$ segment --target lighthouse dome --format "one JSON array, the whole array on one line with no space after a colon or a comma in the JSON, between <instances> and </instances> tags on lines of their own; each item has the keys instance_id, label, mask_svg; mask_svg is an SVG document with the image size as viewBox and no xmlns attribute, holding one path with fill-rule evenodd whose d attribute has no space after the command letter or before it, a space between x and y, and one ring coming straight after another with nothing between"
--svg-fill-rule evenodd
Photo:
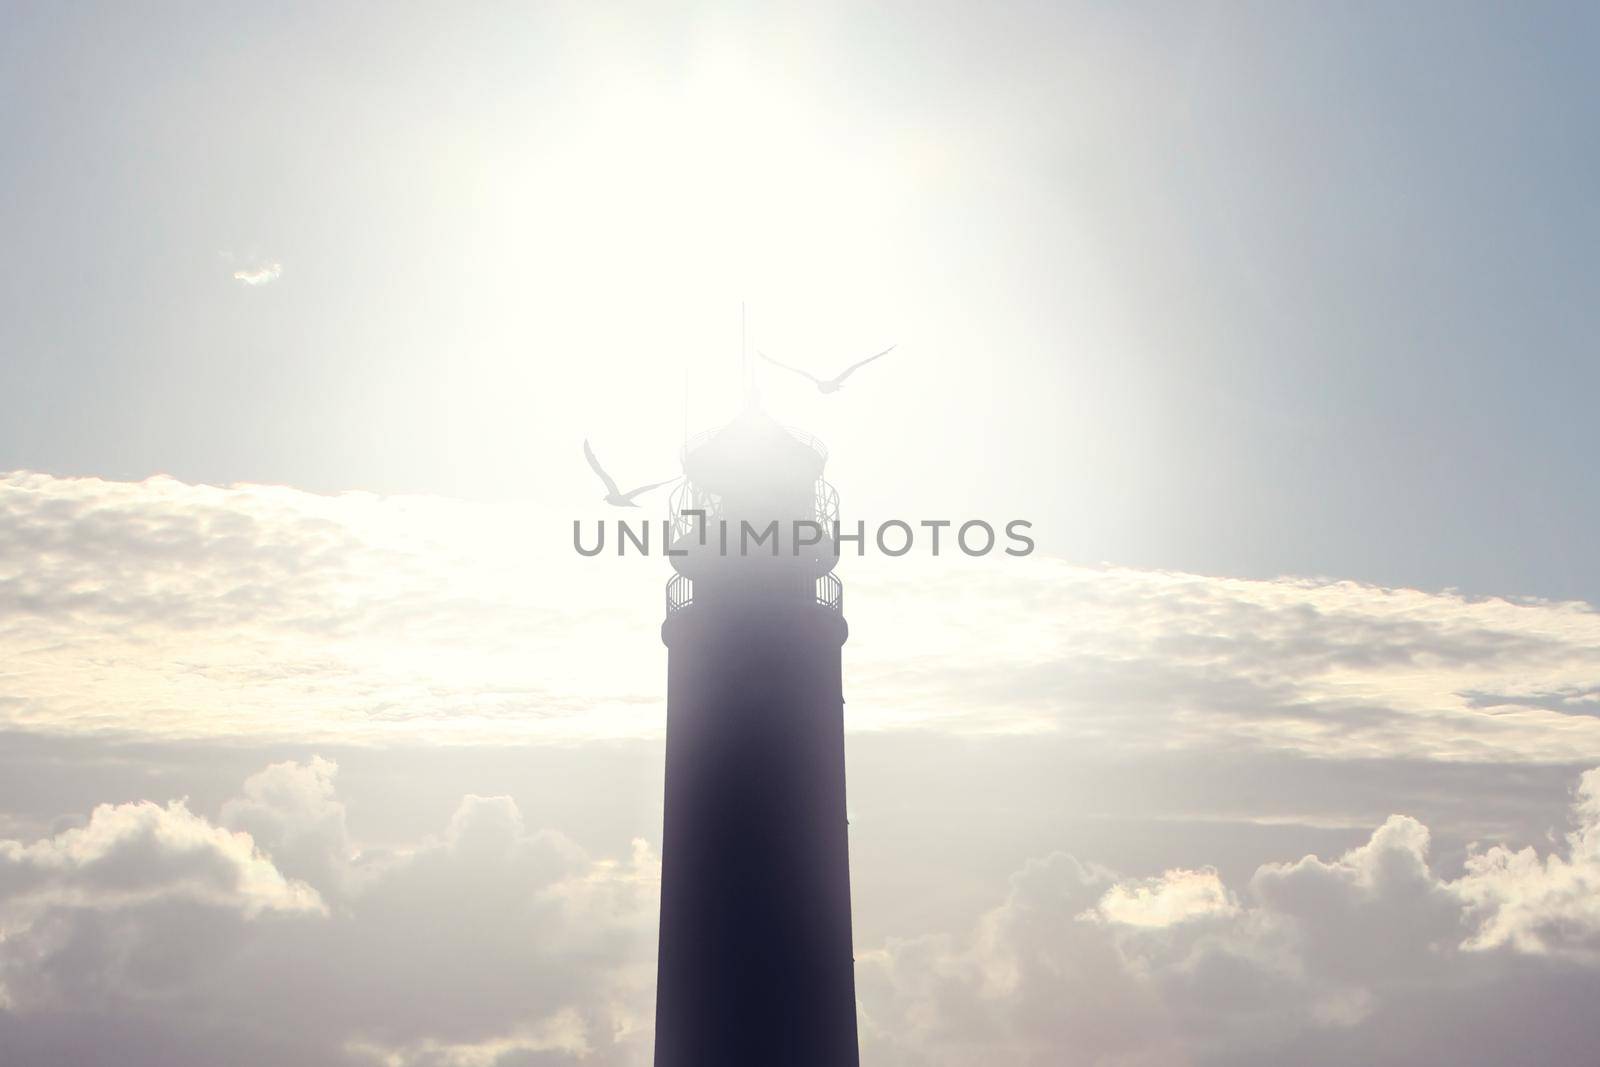
<instances>
[{"instance_id":1,"label":"lighthouse dome","mask_svg":"<svg viewBox=\"0 0 1600 1067\"><path fill-rule=\"evenodd\" d=\"M828 453L823 445L810 435L783 426L760 411L750 409L726 425L685 444L684 471L690 480L705 490L726 498L760 499L771 494L806 490L821 477Z\"/></svg>"}]
</instances>

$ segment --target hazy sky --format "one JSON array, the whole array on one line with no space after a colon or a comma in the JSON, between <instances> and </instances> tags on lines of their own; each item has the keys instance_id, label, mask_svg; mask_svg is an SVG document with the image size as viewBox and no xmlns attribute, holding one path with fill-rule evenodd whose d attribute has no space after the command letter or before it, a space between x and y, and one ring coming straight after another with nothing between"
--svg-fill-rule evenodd
<instances>
[{"instance_id":1,"label":"hazy sky","mask_svg":"<svg viewBox=\"0 0 1600 1067\"><path fill-rule=\"evenodd\" d=\"M1600 16L1581 4L753 5L749 6L0 4L0 805L0 1062L7 1066L640 1067L650 1046L666 653L658 638L665 561L577 557L569 524L606 515L582 440L629 486L675 475L678 443L737 409L742 301L751 347L824 374L897 342L834 397L758 365L765 407L826 439L847 519L1031 519L1041 550L1029 559L846 559L849 804L863 1063L878 1067L1584 1063L1600 1035L1600 574L1593 409L1600 390L1600 100L1593 72Z\"/></svg>"},{"instance_id":2,"label":"hazy sky","mask_svg":"<svg viewBox=\"0 0 1600 1067\"><path fill-rule=\"evenodd\" d=\"M69 473L492 496L565 494L588 476L566 460L586 434L628 468L670 471L687 377L696 429L729 413L742 298L759 346L822 370L899 341L897 356L822 408L787 382L772 382L768 403L831 441L847 506L884 511L1028 513L1063 557L1237 575L1315 574L1484 593L1600 597L1591 539L1600 504L1593 482L1600 108L1589 63L1600 19L1587 5L956 5L632 8L482 3L448 15L428 6L92 5L8 5L0 55L1 226L12 252L0 267L0 465Z\"/></svg>"}]
</instances>

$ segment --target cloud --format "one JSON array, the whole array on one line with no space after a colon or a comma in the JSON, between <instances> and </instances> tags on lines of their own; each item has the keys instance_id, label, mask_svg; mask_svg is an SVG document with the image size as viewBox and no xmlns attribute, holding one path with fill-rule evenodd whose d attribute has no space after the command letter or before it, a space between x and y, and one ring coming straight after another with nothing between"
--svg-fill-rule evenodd
<instances>
[{"instance_id":1,"label":"cloud","mask_svg":"<svg viewBox=\"0 0 1600 1067\"><path fill-rule=\"evenodd\" d=\"M247 832L265 850L271 854L280 870L323 887L323 892L341 898L351 890L348 884L353 847L348 836L344 806L335 795L336 763L317 756L303 764L291 761L275 763L246 780L239 795L223 804L219 821L225 826Z\"/></svg>"},{"instance_id":2,"label":"cloud","mask_svg":"<svg viewBox=\"0 0 1600 1067\"><path fill-rule=\"evenodd\" d=\"M548 561L570 552L570 517L539 502L479 504L425 497L320 496L284 488L190 486L165 477L129 484L18 473L0 479L0 637L18 651L0 726L57 732L123 732L161 737L278 738L310 742L548 739L659 735L663 724L657 558ZM1032 560L940 560L847 560L841 568L851 586L850 725L855 730L933 729L962 734L1050 733L1112 755L1174 751L1296 752L1323 758L1545 763L1600 760L1600 721L1547 698L1600 688L1600 614L1585 604L1480 598L1314 580L1251 581Z\"/></svg>"},{"instance_id":3,"label":"cloud","mask_svg":"<svg viewBox=\"0 0 1600 1067\"><path fill-rule=\"evenodd\" d=\"M622 857L594 857L558 831L534 829L510 797L465 795L431 835L383 848L356 844L332 760L279 761L248 777L212 820L181 802L101 805L80 825L31 842L0 842L0 1044L23 1062L100 1062L113 1047L126 1064L200 1067L207 1063L491 1067L568 1064L643 1065L649 1061L659 860L643 841ZM1060 852L1029 861L1011 877L1004 898L965 927L856 948L863 1061L891 1067L965 1067L984 1063L1120 1065L1208 1065L1568 1062L1565 1053L1600 1041L1600 1021L1574 1005L1600 995L1599 917L1585 906L1600 873L1600 769L1582 776L1571 807L1572 830L1550 855L1474 847L1454 878L1434 869L1428 827L1397 814L1339 855L1263 863L1236 889L1210 866L1128 876ZM1540 1025L1506 1029L1507 1013L1532 1011Z\"/></svg>"},{"instance_id":4,"label":"cloud","mask_svg":"<svg viewBox=\"0 0 1600 1067\"><path fill-rule=\"evenodd\" d=\"M1520 1002L1528 991L1565 986L1562 1003L1600 993L1600 913L1592 904L1600 875L1600 769L1581 779L1565 855L1491 848L1471 853L1460 878L1444 878L1430 869L1428 828L1406 816L1392 816L1361 845L1329 861L1314 856L1261 866L1237 899L1211 870L1169 870L1154 878L1124 879L1060 854L1030 863L1013 877L1007 898L962 938L940 935L894 942L863 959L864 1060L889 1065L1048 1064L1068 1050L1083 1064L1455 1063L1566 1062L1582 1042L1600 1041L1600 1020L1559 1006L1540 1014L1546 1028L1525 1027L1510 1039L1503 1024L1511 1009L1479 1013L1483 1004Z\"/></svg>"},{"instance_id":5,"label":"cloud","mask_svg":"<svg viewBox=\"0 0 1600 1067\"><path fill-rule=\"evenodd\" d=\"M475 507L451 501L352 494L327 497L281 488L188 486L164 476L133 484L16 474L0 479L0 634L28 668L0 708L4 725L61 732L122 732L161 736L269 736L306 740L600 735L650 732L656 722L661 648L650 621L626 636L643 654L617 662L604 651L620 636L613 614L589 599L617 588L616 568L597 568L591 583L574 574L554 582L526 552L526 532L538 525L513 507Z\"/></svg>"},{"instance_id":6,"label":"cloud","mask_svg":"<svg viewBox=\"0 0 1600 1067\"><path fill-rule=\"evenodd\" d=\"M113 987L154 995L188 983L237 943L244 928L274 917L321 919L326 908L314 887L283 875L247 834L231 832L190 811L181 800L162 805L145 801L96 807L85 824L27 844L13 840L0 841L0 1000L13 1012L70 1002Z\"/></svg>"},{"instance_id":7,"label":"cloud","mask_svg":"<svg viewBox=\"0 0 1600 1067\"><path fill-rule=\"evenodd\" d=\"M532 1066L541 1063L571 1062L588 1057L594 1050L589 1046L584 1019L575 1011L567 1009L536 1025L521 1027L513 1034L478 1041L449 1043L427 1038L398 1048L358 1041L350 1042L345 1048L355 1059L371 1062L379 1067L510 1067L514 1063Z\"/></svg>"},{"instance_id":8,"label":"cloud","mask_svg":"<svg viewBox=\"0 0 1600 1067\"><path fill-rule=\"evenodd\" d=\"M37 1050L36 1062L102 1062L116 1049L119 1062L187 1067L209 1063L400 1064L409 1067L511 1067L515 1064L640 1062L638 1044L648 1038L658 861L642 841L621 859L593 859L558 832L526 829L518 806L507 797L464 797L439 834L389 849L355 849L351 842L331 760L269 765L221 806L220 821L256 826L285 859L267 855L247 832L231 831L175 802L164 806L146 802L96 808L85 826L28 844L0 841L0 1048ZM312 883L285 876L279 864L298 867Z\"/></svg>"},{"instance_id":9,"label":"cloud","mask_svg":"<svg viewBox=\"0 0 1600 1067\"><path fill-rule=\"evenodd\" d=\"M1198 870L1168 870L1157 878L1136 882L1119 883L1111 888L1088 915L1110 922L1139 927L1165 927L1195 919L1230 915L1237 911L1237 905L1222 883L1215 869Z\"/></svg>"},{"instance_id":10,"label":"cloud","mask_svg":"<svg viewBox=\"0 0 1600 1067\"><path fill-rule=\"evenodd\" d=\"M1565 955L1600 965L1600 768L1586 772L1579 783L1574 809L1576 828L1566 836L1568 855L1554 853L1541 858L1532 847L1514 851L1500 844L1468 857L1466 875L1454 886L1477 920L1478 928L1465 947L1484 950L1508 946L1522 952Z\"/></svg>"},{"instance_id":11,"label":"cloud","mask_svg":"<svg viewBox=\"0 0 1600 1067\"><path fill-rule=\"evenodd\" d=\"M248 286L255 287L265 285L275 281L282 276L282 263L272 261L233 271L232 278Z\"/></svg>"},{"instance_id":12,"label":"cloud","mask_svg":"<svg viewBox=\"0 0 1600 1067\"><path fill-rule=\"evenodd\" d=\"M162 806L144 801L96 807L85 825L30 844L0 840L0 889L12 914L60 907L110 909L136 906L156 900L181 897L211 906L236 909L250 918L265 911L316 911L322 906L316 892L305 883L286 879L246 834L229 832L190 812L182 800Z\"/></svg>"}]
</instances>

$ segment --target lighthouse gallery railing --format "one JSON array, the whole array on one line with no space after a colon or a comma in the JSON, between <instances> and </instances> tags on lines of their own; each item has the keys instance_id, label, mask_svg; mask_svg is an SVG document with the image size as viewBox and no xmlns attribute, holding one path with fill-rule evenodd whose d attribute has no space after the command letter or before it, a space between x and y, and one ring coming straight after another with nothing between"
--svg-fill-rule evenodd
<instances>
[{"instance_id":1,"label":"lighthouse gallery railing","mask_svg":"<svg viewBox=\"0 0 1600 1067\"><path fill-rule=\"evenodd\" d=\"M708 536L709 527L722 517L721 499L717 495L702 490L685 479L668 495L668 509L674 543ZM824 479L818 478L814 484L810 513L800 517L818 524L826 537L831 535L840 514L839 496L834 487Z\"/></svg>"},{"instance_id":2,"label":"lighthouse gallery railing","mask_svg":"<svg viewBox=\"0 0 1600 1067\"><path fill-rule=\"evenodd\" d=\"M688 608L694 603L693 582L687 575L675 574L666 583L666 612L669 616ZM835 612L842 613L843 591L842 581L830 572L818 577L814 584L814 603Z\"/></svg>"}]
</instances>

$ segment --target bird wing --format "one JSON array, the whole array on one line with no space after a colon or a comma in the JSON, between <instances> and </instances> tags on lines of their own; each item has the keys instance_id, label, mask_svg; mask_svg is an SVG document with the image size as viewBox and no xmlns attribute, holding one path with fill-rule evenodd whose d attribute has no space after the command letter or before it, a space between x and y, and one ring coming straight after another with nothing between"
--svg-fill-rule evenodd
<instances>
[{"instance_id":1,"label":"bird wing","mask_svg":"<svg viewBox=\"0 0 1600 1067\"><path fill-rule=\"evenodd\" d=\"M897 345L892 345L882 351L864 359L849 367L832 380L835 385L841 384L856 370L894 350Z\"/></svg>"},{"instance_id":2,"label":"bird wing","mask_svg":"<svg viewBox=\"0 0 1600 1067\"><path fill-rule=\"evenodd\" d=\"M652 483L636 488L623 496L626 500L632 500L635 496L667 484L677 479L668 479L663 481Z\"/></svg>"},{"instance_id":3,"label":"bird wing","mask_svg":"<svg viewBox=\"0 0 1600 1067\"><path fill-rule=\"evenodd\" d=\"M758 350L758 354L761 358L774 365L791 372L802 376L817 384L822 384L822 380L816 377L810 373L801 369L783 363L773 358Z\"/></svg>"},{"instance_id":4,"label":"bird wing","mask_svg":"<svg viewBox=\"0 0 1600 1067\"><path fill-rule=\"evenodd\" d=\"M587 440L584 440L584 454L589 465L603 482L611 495L619 495L619 490L617 484L605 471L601 466Z\"/></svg>"}]
</instances>

